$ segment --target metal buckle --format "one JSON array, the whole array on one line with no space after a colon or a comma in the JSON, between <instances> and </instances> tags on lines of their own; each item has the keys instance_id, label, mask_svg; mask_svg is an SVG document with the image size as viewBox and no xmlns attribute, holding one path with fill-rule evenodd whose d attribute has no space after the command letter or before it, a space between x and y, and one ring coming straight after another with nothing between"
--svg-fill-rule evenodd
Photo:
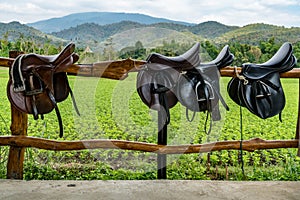
<instances>
[{"instance_id":1,"label":"metal buckle","mask_svg":"<svg viewBox=\"0 0 300 200\"><path fill-rule=\"evenodd\" d=\"M43 90L43 85L41 80L40 78L36 76L39 82L40 87L38 89L34 89L33 77L34 77L32 73L29 77L29 82L30 90L26 90L25 93L25 95L30 96L40 94L42 93L44 89Z\"/></svg>"},{"instance_id":2,"label":"metal buckle","mask_svg":"<svg viewBox=\"0 0 300 200\"><path fill-rule=\"evenodd\" d=\"M236 77L243 81L243 84L246 85L250 82L245 78L247 77L244 76L239 74L237 68L237 66L234 66L234 71L236 75Z\"/></svg>"}]
</instances>

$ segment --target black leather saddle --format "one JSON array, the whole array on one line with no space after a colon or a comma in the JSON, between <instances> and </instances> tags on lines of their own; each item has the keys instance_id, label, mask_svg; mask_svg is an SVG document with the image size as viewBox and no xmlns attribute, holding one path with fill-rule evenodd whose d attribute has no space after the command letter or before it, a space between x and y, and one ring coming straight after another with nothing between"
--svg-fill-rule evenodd
<instances>
[{"instance_id":1,"label":"black leather saddle","mask_svg":"<svg viewBox=\"0 0 300 200\"><path fill-rule=\"evenodd\" d=\"M239 105L247 108L251 112L261 118L264 119L274 116L281 113L285 106L285 97L280 80L280 73L286 72L293 69L297 62L296 58L293 54L293 49L291 43L285 42L280 48L272 58L266 62L261 64L247 63L241 65L242 69L240 74L236 73L236 77L233 77L228 84L227 89L229 95L232 100ZM280 119L281 121L281 115L279 115Z\"/></svg>"},{"instance_id":2,"label":"black leather saddle","mask_svg":"<svg viewBox=\"0 0 300 200\"><path fill-rule=\"evenodd\" d=\"M220 115L218 107L219 99L228 110L228 107L222 97L219 90L219 69L232 63L234 56L230 53L228 45L226 45L215 59L206 63L200 63L199 50L200 46L198 42L192 48L182 55L175 57L167 57L160 54L154 53L149 56L145 65L138 73L137 78L137 92L144 103L150 108L158 111L163 108L166 112L167 124L169 121L169 109L175 106L178 101L188 109L195 112L206 111L209 113L213 113L213 119L216 120L220 119Z\"/></svg>"},{"instance_id":3,"label":"black leather saddle","mask_svg":"<svg viewBox=\"0 0 300 200\"><path fill-rule=\"evenodd\" d=\"M68 97L69 93L71 94L74 106L79 115L71 89L69 85L67 75L65 71L67 68L78 60L78 54L74 53L75 47L74 43L69 43L58 55L47 56L35 54L24 54L17 57L10 69L10 75L7 87L7 95L12 105L22 112L30 114L33 114L34 119L38 119L40 114L42 119L44 114L48 113L55 109L60 127L60 137L63 137L63 127L60 113L58 109L57 103L63 101Z\"/></svg>"},{"instance_id":4,"label":"black leather saddle","mask_svg":"<svg viewBox=\"0 0 300 200\"><path fill-rule=\"evenodd\" d=\"M228 44L227 46L226 44L215 59L209 62L202 63L193 69L187 71L180 76L176 89L176 95L181 104L187 108L187 109L195 112L208 111L208 114L212 114L211 116L213 121L220 120L219 100L228 111L229 109L220 92L220 86L219 82L220 76L219 69L220 69L229 65L234 61L234 55L230 52Z\"/></svg>"},{"instance_id":5,"label":"black leather saddle","mask_svg":"<svg viewBox=\"0 0 300 200\"><path fill-rule=\"evenodd\" d=\"M178 101L178 100L174 92L174 88L180 74L182 70L186 70L194 68L200 64L199 49L200 45L201 44L197 43L190 49L185 53L179 56L175 57L167 57L157 53L153 53L147 58L147 62L138 73L137 78L137 91L142 101L150 108L156 110L160 110L162 107L162 103L169 108L174 107Z\"/></svg>"}]
</instances>

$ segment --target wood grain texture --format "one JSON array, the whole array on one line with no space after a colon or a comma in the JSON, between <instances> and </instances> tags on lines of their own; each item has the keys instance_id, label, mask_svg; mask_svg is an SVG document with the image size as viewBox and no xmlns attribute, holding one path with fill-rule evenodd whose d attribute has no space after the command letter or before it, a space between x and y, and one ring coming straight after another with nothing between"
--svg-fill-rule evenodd
<instances>
[{"instance_id":1,"label":"wood grain texture","mask_svg":"<svg viewBox=\"0 0 300 200\"><path fill-rule=\"evenodd\" d=\"M12 143L10 146L8 159L7 166L7 178L10 179L23 179L23 165L24 161L25 147L19 146ZM26 136L27 134L28 115L19 111L15 107L11 105L11 124L10 128L11 130L11 134L14 136Z\"/></svg>"},{"instance_id":2,"label":"wood grain texture","mask_svg":"<svg viewBox=\"0 0 300 200\"><path fill-rule=\"evenodd\" d=\"M179 145L160 145L148 143L131 141L119 140L91 140L69 141L60 141L38 138L34 137L18 136L0 136L0 146L8 146L29 147L47 150L60 151L80 150L89 149L112 149L133 150L145 152L152 152L160 154L186 154L204 152L218 151L223 150L240 150L240 141L223 141L211 143L201 144ZM299 147L298 146L298 139L290 140L265 140L258 138L248 140L243 140L243 150L250 151L250 152L261 149L295 148Z\"/></svg>"},{"instance_id":3,"label":"wood grain texture","mask_svg":"<svg viewBox=\"0 0 300 200\"><path fill-rule=\"evenodd\" d=\"M121 80L125 79L130 72L137 72L146 62L142 60L135 60L128 58L128 59L113 61L105 61L99 62L92 64L76 64L70 65L66 71L71 75L85 76L94 77L101 77L111 79ZM300 78L300 68L295 68L287 72L279 74L281 78ZM228 66L220 70L221 76L228 77L234 77L235 75L234 67ZM0 66L7 67L11 66L14 59L8 58L0 57ZM242 68L237 67L239 73Z\"/></svg>"}]
</instances>

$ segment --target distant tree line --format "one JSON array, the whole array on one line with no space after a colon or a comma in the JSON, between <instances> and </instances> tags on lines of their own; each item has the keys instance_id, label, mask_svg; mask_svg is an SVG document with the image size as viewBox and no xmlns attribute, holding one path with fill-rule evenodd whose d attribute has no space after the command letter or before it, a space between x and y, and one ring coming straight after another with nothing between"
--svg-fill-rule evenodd
<instances>
[{"instance_id":1,"label":"distant tree line","mask_svg":"<svg viewBox=\"0 0 300 200\"><path fill-rule=\"evenodd\" d=\"M108 38L102 53L87 51L82 48L77 48L76 50L79 54L81 58L80 63L89 62L94 62L98 61L123 59L130 58L140 60L146 60L148 55L152 52L159 53L171 57L181 55L190 48L193 44L177 43L174 39L170 42L162 42L161 46L158 46L154 48L148 49L144 47L141 41L137 41L134 46L129 46L117 51L114 48L114 43L112 38ZM258 45L243 44L236 42L229 43L230 51L235 55L235 59L233 65L239 66L243 63L249 62L254 63L261 63L265 62L273 56L282 44L280 43L276 43L274 37L273 37L266 41L260 41ZM0 41L0 56L7 57L10 50L19 50L28 53L35 53L49 55L57 54L62 49L64 45L62 44L58 46L51 44L50 40L44 43L38 43L33 40L21 36L15 42L10 41L9 42L5 36ZM201 41L201 59L204 61L208 61L214 59L218 54L225 44L217 44L211 41L207 40L205 41ZM293 44L294 55L300 60L300 41Z\"/></svg>"}]
</instances>

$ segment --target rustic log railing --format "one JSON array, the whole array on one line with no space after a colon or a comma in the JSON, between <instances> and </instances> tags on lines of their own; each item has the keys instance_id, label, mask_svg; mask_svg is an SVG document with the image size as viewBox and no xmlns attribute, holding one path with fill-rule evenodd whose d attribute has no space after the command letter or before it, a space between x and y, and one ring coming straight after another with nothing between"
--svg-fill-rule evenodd
<instances>
[{"instance_id":1,"label":"rustic log railing","mask_svg":"<svg viewBox=\"0 0 300 200\"><path fill-rule=\"evenodd\" d=\"M239 150L241 141L225 141L203 144L175 145L163 145L139 142L118 140L92 140L70 141L58 141L32 137L27 137L27 114L21 113L11 105L11 130L12 136L0 136L0 146L10 146L7 168L7 178L12 179L23 179L23 172L24 152L25 148L30 147L41 149L57 151L82 150L85 149L116 149L133 150L147 152L153 152L159 154L185 154L226 150ZM136 71L146 62L138 60L126 59L127 60L101 62L96 64L72 65L67 70L68 74L93 77L102 77L112 79L121 80L126 78L129 72ZM299 78L299 102L298 115L295 140L265 140L258 138L242 141L242 149L248 151L254 151L260 149L293 148L298 148L299 144L300 122L300 69L294 68L293 70L281 74L281 77L286 78ZM234 68L232 67L228 67L221 69L221 75L224 76L231 77L235 75ZM10 67L15 59L9 58L0 58L0 66Z\"/></svg>"},{"instance_id":2,"label":"rustic log railing","mask_svg":"<svg viewBox=\"0 0 300 200\"><path fill-rule=\"evenodd\" d=\"M78 150L93 149L111 149L134 150L145 152L153 152L161 154L181 154L202 153L214 151L227 150L240 150L240 141L225 141L215 142L204 144L173 145L161 145L142 142L138 142L122 140L115 140L97 139L91 140L69 141L56 141L52 140L33 137L23 136L0 136L0 145L5 146L14 146L19 148L30 147L47 150L62 151ZM243 150L251 152L261 149L293 148L298 148L298 140L265 140L258 138L243 141Z\"/></svg>"}]
</instances>

